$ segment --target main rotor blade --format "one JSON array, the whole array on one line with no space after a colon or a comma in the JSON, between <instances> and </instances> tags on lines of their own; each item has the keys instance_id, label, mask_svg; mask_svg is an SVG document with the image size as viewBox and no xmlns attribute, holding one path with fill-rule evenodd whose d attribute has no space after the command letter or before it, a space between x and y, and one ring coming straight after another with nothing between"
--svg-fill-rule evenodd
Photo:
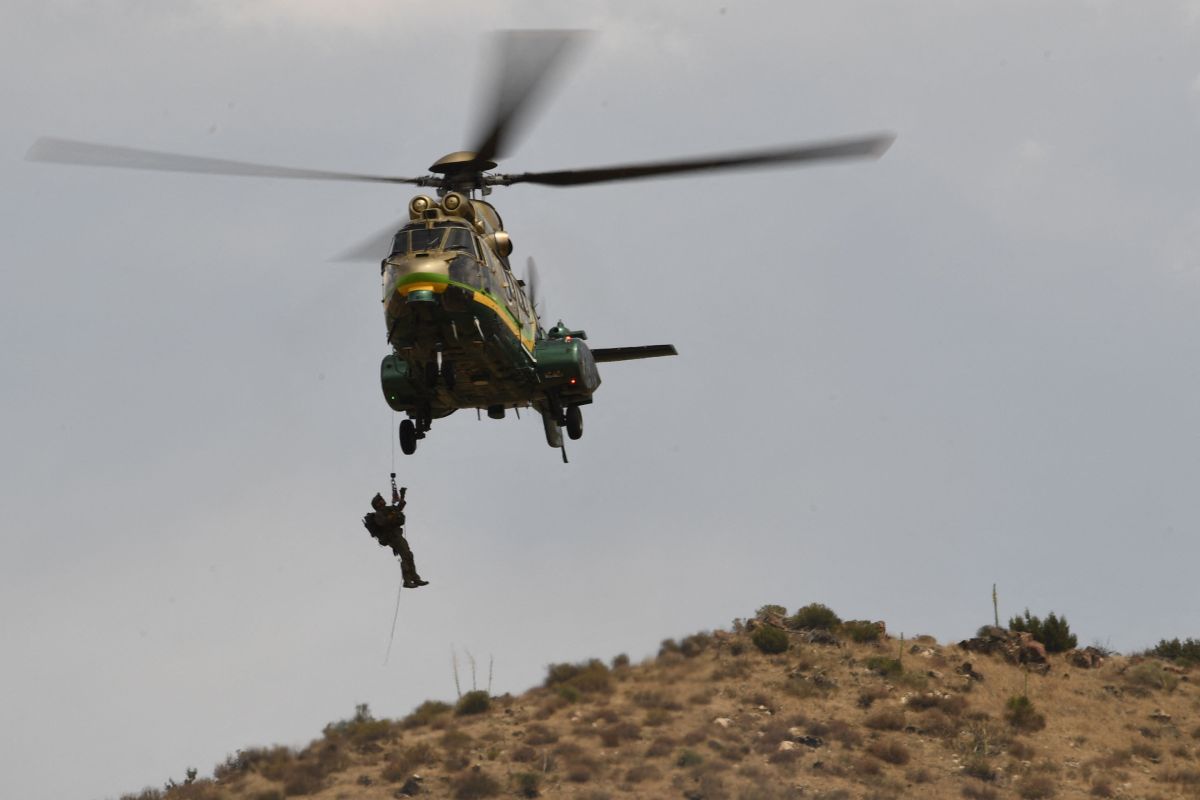
<instances>
[{"instance_id":1,"label":"main rotor blade","mask_svg":"<svg viewBox=\"0 0 1200 800\"><path fill-rule=\"evenodd\" d=\"M329 259L332 262L351 262L372 261L377 263L391 255L391 248L397 232L408 220L398 221L390 226L379 231L350 248Z\"/></svg>"},{"instance_id":2,"label":"main rotor blade","mask_svg":"<svg viewBox=\"0 0 1200 800\"><path fill-rule=\"evenodd\" d=\"M554 186L568 186L705 171L744 168L759 168L778 164L867 157L878 158L890 147L895 137L891 134L880 134L875 136L811 144L802 146L717 155L670 161L644 163L552 172L537 172L493 176L493 182L497 184L531 183Z\"/></svg>"},{"instance_id":3,"label":"main rotor blade","mask_svg":"<svg viewBox=\"0 0 1200 800\"><path fill-rule=\"evenodd\" d=\"M492 107L489 115L479 126L473 150L483 161L496 161L508 152L511 138L523 117L528 118L537 96L546 86L549 79L559 72L563 58L581 42L587 32L566 30L522 30L499 32L495 38L495 82L491 93Z\"/></svg>"},{"instance_id":4,"label":"main rotor blade","mask_svg":"<svg viewBox=\"0 0 1200 800\"><path fill-rule=\"evenodd\" d=\"M36 140L26 154L26 159L32 161L79 165L240 176L420 184L421 178L367 175L362 174L293 168L170 153L48 137Z\"/></svg>"}]
</instances>

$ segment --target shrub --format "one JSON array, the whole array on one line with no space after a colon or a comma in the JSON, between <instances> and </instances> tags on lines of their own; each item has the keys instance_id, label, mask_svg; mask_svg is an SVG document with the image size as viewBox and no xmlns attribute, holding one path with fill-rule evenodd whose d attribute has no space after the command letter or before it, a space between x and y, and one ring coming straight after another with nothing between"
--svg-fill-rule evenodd
<instances>
[{"instance_id":1,"label":"shrub","mask_svg":"<svg viewBox=\"0 0 1200 800\"><path fill-rule=\"evenodd\" d=\"M868 745L867 752L881 760L894 765L905 765L909 763L911 757L908 749L903 743L895 739L880 739Z\"/></svg>"},{"instance_id":2,"label":"shrub","mask_svg":"<svg viewBox=\"0 0 1200 800\"><path fill-rule=\"evenodd\" d=\"M900 676L903 672L903 667L901 663L898 659L881 656L872 656L866 660L865 664L868 669L882 676L889 677Z\"/></svg>"},{"instance_id":3,"label":"shrub","mask_svg":"<svg viewBox=\"0 0 1200 800\"><path fill-rule=\"evenodd\" d=\"M625 781L629 783L638 783L648 780L656 780L661 777L661 773L655 766L648 764L644 764L630 768L625 775Z\"/></svg>"},{"instance_id":4,"label":"shrub","mask_svg":"<svg viewBox=\"0 0 1200 800\"><path fill-rule=\"evenodd\" d=\"M867 717L864 721L865 726L874 730L902 730L905 726L905 717L903 711L896 709L883 709Z\"/></svg>"},{"instance_id":5,"label":"shrub","mask_svg":"<svg viewBox=\"0 0 1200 800\"><path fill-rule=\"evenodd\" d=\"M579 693L603 693L611 690L611 676L608 667L597 658L576 664L563 663L550 665L544 685L548 687L555 687L572 689Z\"/></svg>"},{"instance_id":6,"label":"shrub","mask_svg":"<svg viewBox=\"0 0 1200 800\"><path fill-rule=\"evenodd\" d=\"M539 796L540 792L541 777L538 773L530 772L517 773L514 778L518 795L527 798L535 798Z\"/></svg>"},{"instance_id":7,"label":"shrub","mask_svg":"<svg viewBox=\"0 0 1200 800\"><path fill-rule=\"evenodd\" d=\"M680 651L686 658L693 658L699 655L708 648L712 640L711 634L706 633L696 633L684 638L680 643Z\"/></svg>"},{"instance_id":8,"label":"shrub","mask_svg":"<svg viewBox=\"0 0 1200 800\"><path fill-rule=\"evenodd\" d=\"M786 619L785 624L792 629L814 629L831 630L837 627L841 622L840 617L831 609L821 603L812 603L797 610L796 614Z\"/></svg>"},{"instance_id":9,"label":"shrub","mask_svg":"<svg viewBox=\"0 0 1200 800\"><path fill-rule=\"evenodd\" d=\"M1033 615L1026 609L1023 617L1015 616L1009 620L1009 630L1030 633L1034 639L1042 644L1048 653L1059 653L1075 648L1077 644L1077 637L1071 633L1066 617L1058 617L1054 612L1050 613L1044 621Z\"/></svg>"},{"instance_id":10,"label":"shrub","mask_svg":"<svg viewBox=\"0 0 1200 800\"><path fill-rule=\"evenodd\" d=\"M458 800L475 800L495 796L501 793L502 787L496 780L479 768L475 767L459 776L453 783L454 797Z\"/></svg>"},{"instance_id":11,"label":"shrub","mask_svg":"<svg viewBox=\"0 0 1200 800\"><path fill-rule=\"evenodd\" d=\"M1017 784L1016 789L1019 796L1025 800L1041 800L1052 797L1056 794L1056 787L1052 779L1043 775L1027 776Z\"/></svg>"},{"instance_id":12,"label":"shrub","mask_svg":"<svg viewBox=\"0 0 1200 800\"><path fill-rule=\"evenodd\" d=\"M532 745L539 745L552 744L558 741L559 737L555 732L545 725L536 723L530 725L526 728L525 743Z\"/></svg>"},{"instance_id":13,"label":"shrub","mask_svg":"<svg viewBox=\"0 0 1200 800\"><path fill-rule=\"evenodd\" d=\"M392 722L385 720L377 720L371 715L368 704L356 705L355 715L349 719L326 725L322 734L327 738L342 737L358 749L362 749L379 741L394 738L395 732Z\"/></svg>"},{"instance_id":14,"label":"shrub","mask_svg":"<svg viewBox=\"0 0 1200 800\"><path fill-rule=\"evenodd\" d=\"M759 608L755 615L759 619L767 619L773 617L786 617L787 611L784 606L776 604L768 604Z\"/></svg>"},{"instance_id":15,"label":"shrub","mask_svg":"<svg viewBox=\"0 0 1200 800\"><path fill-rule=\"evenodd\" d=\"M434 719L451 711L452 707L445 702L429 700L423 703L401 721L401 728L409 729L430 724Z\"/></svg>"},{"instance_id":16,"label":"shrub","mask_svg":"<svg viewBox=\"0 0 1200 800\"><path fill-rule=\"evenodd\" d=\"M1145 662L1135 666L1126 673L1126 680L1132 686L1139 689L1148 689L1160 690L1169 692L1174 690L1178 683L1178 676L1165 669L1161 663L1155 662Z\"/></svg>"},{"instance_id":17,"label":"shrub","mask_svg":"<svg viewBox=\"0 0 1200 800\"><path fill-rule=\"evenodd\" d=\"M762 652L766 654L776 654L786 652L790 644L787 634L783 631L772 626L764 625L756 629L751 636L752 642Z\"/></svg>"},{"instance_id":18,"label":"shrub","mask_svg":"<svg viewBox=\"0 0 1200 800\"><path fill-rule=\"evenodd\" d=\"M612 660L612 669L615 670L625 668L630 665L630 658L627 654L623 653L616 656Z\"/></svg>"},{"instance_id":19,"label":"shrub","mask_svg":"<svg viewBox=\"0 0 1200 800\"><path fill-rule=\"evenodd\" d=\"M849 638L858 643L878 642L883 636L883 627L880 623L863 620L845 621L841 627L842 632Z\"/></svg>"},{"instance_id":20,"label":"shrub","mask_svg":"<svg viewBox=\"0 0 1200 800\"><path fill-rule=\"evenodd\" d=\"M1153 656L1185 664L1200 664L1200 639L1189 638L1183 641L1176 638L1171 640L1162 640L1151 650L1146 651L1145 655Z\"/></svg>"},{"instance_id":21,"label":"shrub","mask_svg":"<svg viewBox=\"0 0 1200 800\"><path fill-rule=\"evenodd\" d=\"M455 713L460 716L478 714L483 713L489 710L491 702L490 694L484 690L474 690L464 694L459 700L455 708Z\"/></svg>"},{"instance_id":22,"label":"shrub","mask_svg":"<svg viewBox=\"0 0 1200 800\"><path fill-rule=\"evenodd\" d=\"M690 749L684 749L679 755L676 761L677 766L683 768L697 766L703 762L703 757L698 753Z\"/></svg>"},{"instance_id":23,"label":"shrub","mask_svg":"<svg viewBox=\"0 0 1200 800\"><path fill-rule=\"evenodd\" d=\"M997 800L999 794L991 787L968 784L962 787L961 792L962 796L968 800Z\"/></svg>"},{"instance_id":24,"label":"shrub","mask_svg":"<svg viewBox=\"0 0 1200 800\"><path fill-rule=\"evenodd\" d=\"M986 782L990 782L995 780L997 776L997 771L987 757L977 754L967 759L963 765L963 773L970 776Z\"/></svg>"},{"instance_id":25,"label":"shrub","mask_svg":"<svg viewBox=\"0 0 1200 800\"><path fill-rule=\"evenodd\" d=\"M1025 695L1013 695L1006 703L1005 719L1015 730L1026 732L1038 731L1045 727L1045 717L1035 710L1031 700Z\"/></svg>"}]
</instances>

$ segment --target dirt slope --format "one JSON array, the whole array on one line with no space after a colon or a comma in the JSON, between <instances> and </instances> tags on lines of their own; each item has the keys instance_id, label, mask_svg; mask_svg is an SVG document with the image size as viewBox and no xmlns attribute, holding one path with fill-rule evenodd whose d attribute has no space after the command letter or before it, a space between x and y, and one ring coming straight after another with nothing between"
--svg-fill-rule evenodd
<instances>
[{"instance_id":1,"label":"dirt slope","mask_svg":"<svg viewBox=\"0 0 1200 800\"><path fill-rule=\"evenodd\" d=\"M322 737L300 752L278 747L242 751L214 769L214 778L125 796L122 800L254 800L421 797L688 798L695 800L806 798L1200 797L1200 693L1186 670L1158 659L1111 656L1092 669L1075 666L1067 655L1049 656L1045 664L1013 664L1002 654L985 655L924 637L904 642L882 635L878 641L855 643L844 632L781 631L776 620L753 620L734 629L665 642L659 657L634 666L620 656L612 662L551 666L546 685L517 696L466 695L455 709L428 702L404 720L374 720L364 706L355 717L327 727ZM787 651L768 655L755 646L754 639L784 638Z\"/></svg>"}]
</instances>

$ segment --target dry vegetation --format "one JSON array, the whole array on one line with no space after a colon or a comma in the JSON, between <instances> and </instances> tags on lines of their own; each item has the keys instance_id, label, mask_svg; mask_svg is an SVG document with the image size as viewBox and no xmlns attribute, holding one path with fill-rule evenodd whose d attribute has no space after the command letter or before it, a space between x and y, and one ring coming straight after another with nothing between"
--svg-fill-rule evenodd
<instances>
[{"instance_id":1,"label":"dry vegetation","mask_svg":"<svg viewBox=\"0 0 1200 800\"><path fill-rule=\"evenodd\" d=\"M126 796L121 800L255 800L424 797L439 798L539 797L719 800L943 798L1200 798L1200 695L1188 672L1194 662L1111 655L1095 668L1076 667L1070 653L1051 656L1044 672L922 638L904 642L888 637L881 623L839 621L815 612L788 617L779 607L765 607L757 618L724 631L665 641L657 657L635 665L627 658L550 666L544 684L518 697L469 692L455 704L427 701L402 720L377 720L361 705L352 718L326 726L322 737L300 751L279 747L242 750L215 768L212 776Z\"/></svg>"}]
</instances>

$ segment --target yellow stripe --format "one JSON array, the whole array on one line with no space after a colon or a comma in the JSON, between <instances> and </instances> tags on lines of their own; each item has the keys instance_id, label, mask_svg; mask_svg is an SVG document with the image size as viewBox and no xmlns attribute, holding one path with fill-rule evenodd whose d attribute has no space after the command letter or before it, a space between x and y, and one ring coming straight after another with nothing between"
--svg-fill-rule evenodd
<instances>
[{"instance_id":1,"label":"yellow stripe","mask_svg":"<svg viewBox=\"0 0 1200 800\"><path fill-rule=\"evenodd\" d=\"M523 336L520 329L512 319L506 309L502 309L492 298L481 292L476 291L473 296L473 300L493 310L497 315L509 328L516 337L520 340L527 350L532 351L534 342L533 338L527 338Z\"/></svg>"},{"instance_id":2,"label":"yellow stripe","mask_svg":"<svg viewBox=\"0 0 1200 800\"><path fill-rule=\"evenodd\" d=\"M406 296L409 292L421 290L432 291L436 293L444 293L447 287L446 283L411 283L398 288L397 291L401 296Z\"/></svg>"}]
</instances>

